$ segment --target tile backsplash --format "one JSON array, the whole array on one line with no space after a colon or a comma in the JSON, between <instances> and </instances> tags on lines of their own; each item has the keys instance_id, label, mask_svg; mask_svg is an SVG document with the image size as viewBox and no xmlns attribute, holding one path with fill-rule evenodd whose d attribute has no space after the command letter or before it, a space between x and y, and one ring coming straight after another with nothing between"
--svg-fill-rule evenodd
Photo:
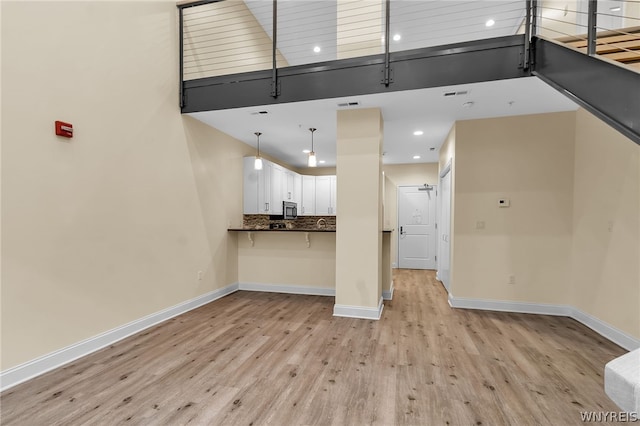
<instances>
[{"instance_id":1,"label":"tile backsplash","mask_svg":"<svg viewBox=\"0 0 640 426\"><path fill-rule=\"evenodd\" d=\"M287 228L294 229L316 229L318 228L317 224L320 219L324 219L326 224L323 229L336 230L336 216L299 216L295 219L289 220L271 220L268 215L249 215L245 214L243 217L243 228L264 229L268 229L272 223L284 223Z\"/></svg>"}]
</instances>

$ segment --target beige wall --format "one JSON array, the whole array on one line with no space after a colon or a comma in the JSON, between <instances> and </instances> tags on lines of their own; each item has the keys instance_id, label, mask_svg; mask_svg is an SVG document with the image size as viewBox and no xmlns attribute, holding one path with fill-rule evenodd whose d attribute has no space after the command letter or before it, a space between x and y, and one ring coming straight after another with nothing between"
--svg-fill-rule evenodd
<instances>
[{"instance_id":1,"label":"beige wall","mask_svg":"<svg viewBox=\"0 0 640 426\"><path fill-rule=\"evenodd\" d=\"M342 110L337 112L337 203L339 210L337 217L336 248L336 304L343 305L367 307L377 307L382 291L381 268L382 242L382 148L383 124L380 110L376 108L354 110Z\"/></svg>"},{"instance_id":2,"label":"beige wall","mask_svg":"<svg viewBox=\"0 0 640 426\"><path fill-rule=\"evenodd\" d=\"M249 147L180 114L177 89L178 76L177 11L172 2L2 2L2 196L2 370L11 367L237 281L234 247L226 232L227 223L241 223L242 180L228 178L240 175L243 155L252 153ZM60 139L53 134L53 120L71 121L76 132L72 140ZM203 280L197 280L197 271L204 271Z\"/></svg>"},{"instance_id":3,"label":"beige wall","mask_svg":"<svg viewBox=\"0 0 640 426\"><path fill-rule=\"evenodd\" d=\"M542 16L538 19L538 34L554 39L577 34L586 34L586 27L577 26L576 23L586 24L586 18L584 18L584 22L580 22L581 16L578 12L578 4L577 0L543 0L538 7L539 12Z\"/></svg>"},{"instance_id":4,"label":"beige wall","mask_svg":"<svg viewBox=\"0 0 640 426\"><path fill-rule=\"evenodd\" d=\"M635 337L640 339L640 147L617 132L581 108L577 113L574 183L573 240L572 267L573 271L571 301L572 305Z\"/></svg>"},{"instance_id":5,"label":"beige wall","mask_svg":"<svg viewBox=\"0 0 640 426\"><path fill-rule=\"evenodd\" d=\"M575 112L491 119L462 121L456 123L456 143L455 231L453 235L455 246L453 251L455 280L452 284L452 295L459 297L511 300L545 303L567 303L569 294L571 252L574 130ZM498 207L498 198L510 198L511 208ZM475 229L478 221L485 222L485 229ZM516 284L508 284L511 275L515 276Z\"/></svg>"},{"instance_id":6,"label":"beige wall","mask_svg":"<svg viewBox=\"0 0 640 426\"><path fill-rule=\"evenodd\" d=\"M305 232L256 232L251 234L255 244L252 247L246 232L238 232L237 236L238 246L238 282L243 283L252 283L272 285L284 285L301 287L335 288L336 262L336 234L332 232L315 232L309 233L310 247L306 247Z\"/></svg>"},{"instance_id":7,"label":"beige wall","mask_svg":"<svg viewBox=\"0 0 640 426\"><path fill-rule=\"evenodd\" d=\"M405 185L421 185L425 183L432 185L438 185L438 163L423 163L421 164L410 164L384 165L383 168L386 178L385 190L384 229L393 229L390 237L391 263L397 265L398 242L397 231L397 187Z\"/></svg>"},{"instance_id":8,"label":"beige wall","mask_svg":"<svg viewBox=\"0 0 640 426\"><path fill-rule=\"evenodd\" d=\"M636 338L640 338L640 154L638 146L584 110L572 112L457 122L441 152L441 168L452 155L455 180L452 274L452 294L456 297L570 305ZM497 208L497 198L510 197L511 208ZM485 229L476 229L477 221L485 221ZM515 276L516 284L508 284L510 274Z\"/></svg>"},{"instance_id":9,"label":"beige wall","mask_svg":"<svg viewBox=\"0 0 640 426\"><path fill-rule=\"evenodd\" d=\"M271 69L272 65L272 40L242 0L228 0L184 9L184 79L188 80L200 78ZM284 57L277 51L278 67L289 66Z\"/></svg>"}]
</instances>

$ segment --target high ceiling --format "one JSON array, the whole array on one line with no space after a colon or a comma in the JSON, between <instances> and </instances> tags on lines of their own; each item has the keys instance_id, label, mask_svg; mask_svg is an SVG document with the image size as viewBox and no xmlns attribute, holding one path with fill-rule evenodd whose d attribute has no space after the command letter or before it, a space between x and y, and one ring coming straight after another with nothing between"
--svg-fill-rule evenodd
<instances>
[{"instance_id":1,"label":"high ceiling","mask_svg":"<svg viewBox=\"0 0 640 426\"><path fill-rule=\"evenodd\" d=\"M314 137L315 149L322 166L336 166L336 111L343 109L337 104L353 102L358 104L349 108L381 108L384 120L384 163L437 162L439 149L454 122L460 120L572 110L578 108L575 104L536 78L515 79L446 87L293 103L194 113L190 115L252 146L256 145L255 132L262 131L261 150L293 166L305 167L307 157L303 150L311 148L310 126L318 129ZM297 65L384 52L384 0L333 0L283 0L278 2L277 46L287 65ZM392 0L390 16L390 50L397 51L516 34L523 22L525 0L432 1ZM243 0L245 4L266 35L271 35L273 27L273 3L261 0ZM456 92L456 96L443 96L449 92Z\"/></svg>"},{"instance_id":2,"label":"high ceiling","mask_svg":"<svg viewBox=\"0 0 640 426\"><path fill-rule=\"evenodd\" d=\"M278 2L277 47L290 66L379 53L384 53L384 0L340 0L286 0ZM525 0L485 0L465 1L443 0L392 0L390 15L390 51L398 51L516 34L524 20L525 10ZM273 27L273 8L271 2L262 0L244 0L246 5L267 34L271 36ZM493 20L493 25L487 26L488 20Z\"/></svg>"},{"instance_id":3,"label":"high ceiling","mask_svg":"<svg viewBox=\"0 0 640 426\"><path fill-rule=\"evenodd\" d=\"M325 162L319 166L336 166L336 133L337 111L345 108L380 108L384 119L384 164L395 164L437 162L439 149L455 121L462 120L575 110L578 106L561 94L535 77L454 86L292 103L194 113L190 115L252 146L256 146L255 132L262 132L260 147L262 151L292 166L305 168L307 157L303 150L311 147L310 127L318 128L314 137L315 151L319 160ZM337 105L346 102L358 102L358 106L342 107ZM464 93L451 96L444 95L451 92ZM414 131L422 131L423 135L415 136Z\"/></svg>"}]
</instances>

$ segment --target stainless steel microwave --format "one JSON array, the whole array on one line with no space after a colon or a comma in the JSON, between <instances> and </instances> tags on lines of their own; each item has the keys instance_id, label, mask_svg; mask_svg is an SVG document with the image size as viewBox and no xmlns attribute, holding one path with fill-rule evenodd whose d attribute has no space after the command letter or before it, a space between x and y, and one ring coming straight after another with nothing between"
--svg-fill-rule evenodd
<instances>
[{"instance_id":1,"label":"stainless steel microwave","mask_svg":"<svg viewBox=\"0 0 640 426\"><path fill-rule=\"evenodd\" d=\"M296 219L297 217L297 203L293 202L283 201L283 219Z\"/></svg>"}]
</instances>

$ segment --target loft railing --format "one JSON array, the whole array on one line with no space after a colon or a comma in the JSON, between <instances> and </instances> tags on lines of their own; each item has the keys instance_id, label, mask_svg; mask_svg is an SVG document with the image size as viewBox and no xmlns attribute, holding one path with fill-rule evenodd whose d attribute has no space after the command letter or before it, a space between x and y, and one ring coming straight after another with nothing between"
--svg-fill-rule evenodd
<instances>
[{"instance_id":1,"label":"loft railing","mask_svg":"<svg viewBox=\"0 0 640 426\"><path fill-rule=\"evenodd\" d=\"M389 53L524 33L524 25L527 2L523 0L461 1L443 0L431 1L397 0L206 0L179 4L180 16L181 82L211 77L225 76L272 69L275 81L278 69L289 67L384 54L388 63Z\"/></svg>"},{"instance_id":2,"label":"loft railing","mask_svg":"<svg viewBox=\"0 0 640 426\"><path fill-rule=\"evenodd\" d=\"M277 96L277 69L380 54L385 54L387 63L390 53L516 34L525 34L525 69L530 64L528 48L531 37L540 36L561 42L592 55L603 55L640 69L640 0L579 0L568 3L564 0L500 0L496 1L406 0L202 0L180 4L180 81L272 70L274 78L273 96Z\"/></svg>"},{"instance_id":3,"label":"loft railing","mask_svg":"<svg viewBox=\"0 0 640 426\"><path fill-rule=\"evenodd\" d=\"M537 23L532 34L564 43L589 55L602 57L623 63L640 71L640 0L583 0L569 3L557 0L537 1Z\"/></svg>"},{"instance_id":4,"label":"loft railing","mask_svg":"<svg viewBox=\"0 0 640 426\"><path fill-rule=\"evenodd\" d=\"M503 0L494 1L414 0L201 0L179 4L180 68L180 104L183 112L191 112L433 87L536 75L640 144L640 75L630 67L640 68L640 0ZM619 66L610 60L618 61L630 66ZM609 60L594 60L598 56Z\"/></svg>"}]
</instances>

